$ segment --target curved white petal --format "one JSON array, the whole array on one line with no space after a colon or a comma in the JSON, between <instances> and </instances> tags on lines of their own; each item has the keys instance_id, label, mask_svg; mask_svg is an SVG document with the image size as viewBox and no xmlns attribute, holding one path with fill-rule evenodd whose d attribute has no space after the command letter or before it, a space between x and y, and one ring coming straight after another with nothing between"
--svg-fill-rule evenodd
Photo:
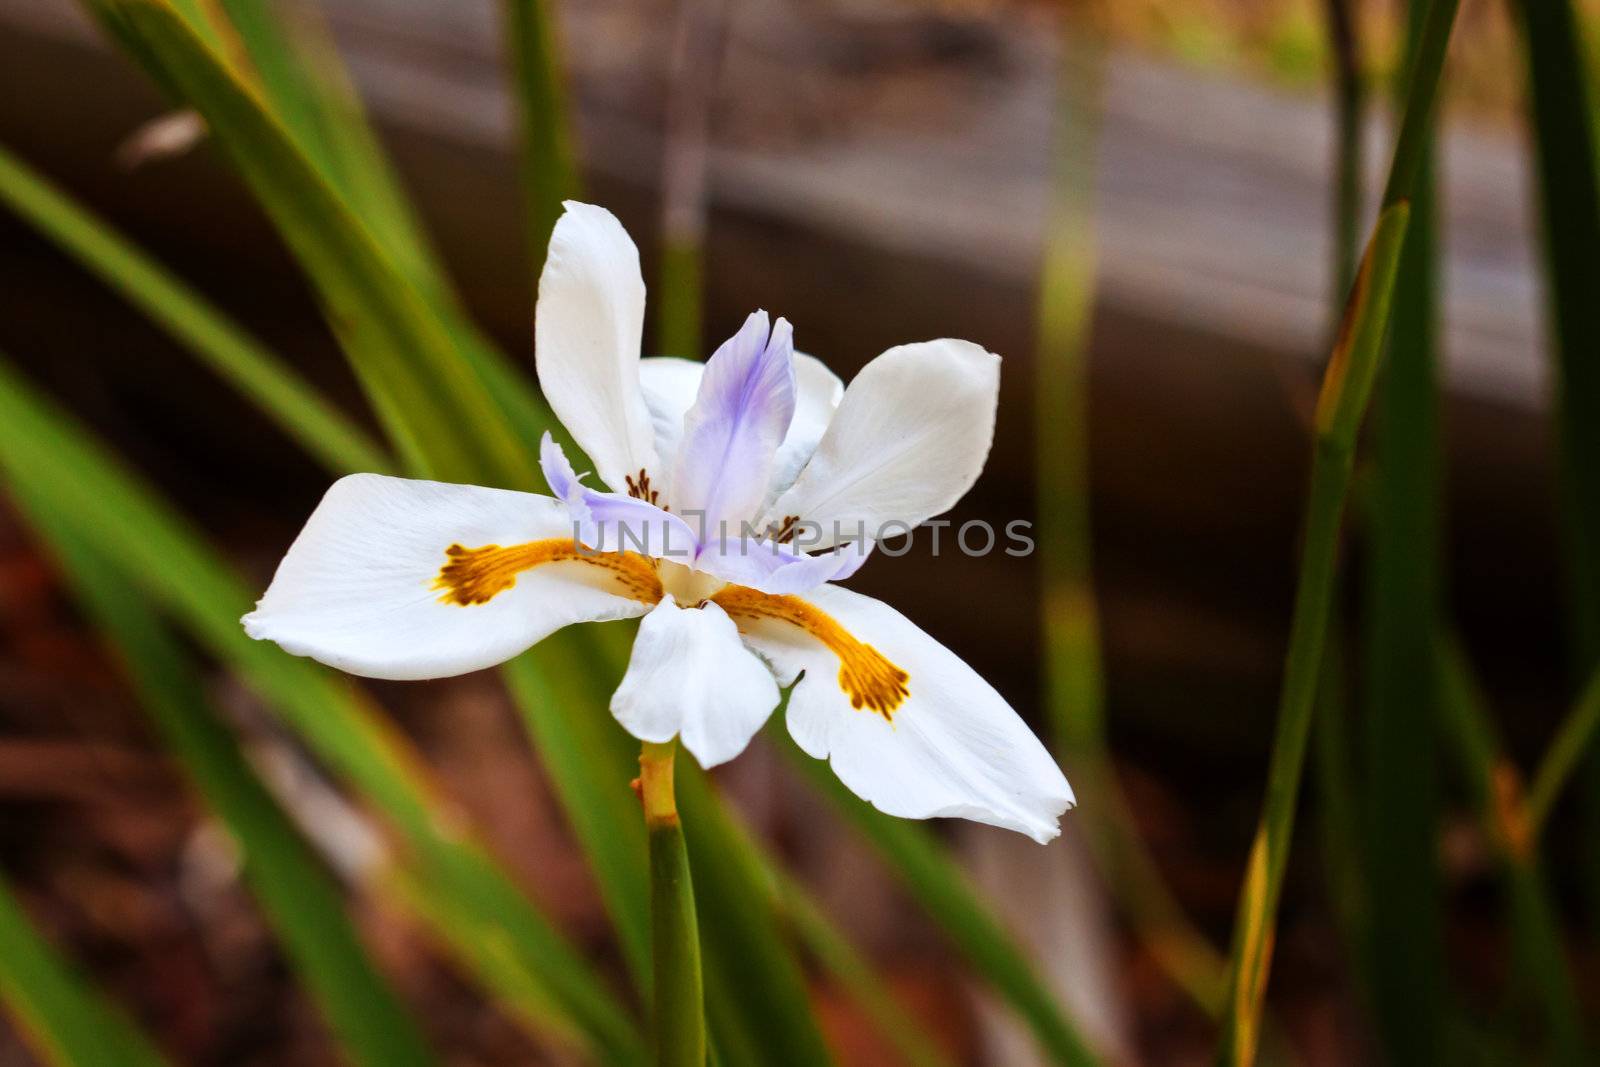
<instances>
[{"instance_id":1,"label":"curved white petal","mask_svg":"<svg viewBox=\"0 0 1600 1067\"><path fill-rule=\"evenodd\" d=\"M651 418L657 455L664 472L672 469L682 435L685 415L696 399L705 367L704 362L676 357L648 357L640 360L640 385Z\"/></svg>"},{"instance_id":2,"label":"curved white petal","mask_svg":"<svg viewBox=\"0 0 1600 1067\"><path fill-rule=\"evenodd\" d=\"M574 527L565 506L547 497L495 489L363 474L342 478L329 489L282 561L268 590L243 622L251 637L275 641L288 651L362 676L406 680L449 676L487 667L507 660L563 626L576 622L636 617L651 606L629 595L614 570L579 560L547 562L506 575L515 581L480 603L450 603L437 584L452 545L468 549L572 540Z\"/></svg>"},{"instance_id":3,"label":"curved white petal","mask_svg":"<svg viewBox=\"0 0 1600 1067\"><path fill-rule=\"evenodd\" d=\"M820 359L797 351L793 356L796 381L795 413L776 455L767 503L791 486L817 447L845 391L844 384ZM672 357L647 357L640 362L640 383L653 423L657 456L664 469L671 469L682 437L684 417L696 399L706 364L697 361Z\"/></svg>"},{"instance_id":4,"label":"curved white petal","mask_svg":"<svg viewBox=\"0 0 1600 1067\"><path fill-rule=\"evenodd\" d=\"M999 386L999 357L970 342L946 339L891 348L867 365L850 384L817 448L793 485L766 512L773 521L796 515L818 536L806 547L821 548L861 536L892 536L950 508L969 489L981 471L992 441Z\"/></svg>"},{"instance_id":5,"label":"curved white petal","mask_svg":"<svg viewBox=\"0 0 1600 1067\"><path fill-rule=\"evenodd\" d=\"M727 761L741 753L778 703L779 691L769 668L741 642L737 629L721 608L709 603L700 608L682 609L668 596L641 622L627 671L611 702L612 712L634 738L661 743L681 734L683 744L706 769Z\"/></svg>"},{"instance_id":6,"label":"curved white petal","mask_svg":"<svg viewBox=\"0 0 1600 1067\"><path fill-rule=\"evenodd\" d=\"M1043 844L1059 834L1058 818L1074 801L1072 791L1052 757L1000 695L959 658L887 605L836 586L824 586L801 597L762 599L744 590L716 596L737 623L747 642L769 662L783 685L804 672L791 694L786 718L793 738L811 756L828 759L845 785L886 813L909 818L957 816L1022 832ZM856 677L883 682L883 670L904 672L903 695L891 692L884 711L854 705L841 669L848 659ZM835 651L850 644L840 634L871 648Z\"/></svg>"},{"instance_id":7,"label":"curved white petal","mask_svg":"<svg viewBox=\"0 0 1600 1067\"><path fill-rule=\"evenodd\" d=\"M654 477L665 477L655 452L651 417L640 391L639 368L645 293L637 249L614 215L600 207L569 201L553 232L545 266L540 279L535 322L535 359L539 382L549 405L594 464L597 475L615 490L626 491L626 478L646 469Z\"/></svg>"},{"instance_id":8,"label":"curved white petal","mask_svg":"<svg viewBox=\"0 0 1600 1067\"><path fill-rule=\"evenodd\" d=\"M793 419L775 458L770 492L765 503L769 504L792 485L815 451L835 413L845 391L844 382L823 363L812 356L797 352L793 355L796 378L796 402Z\"/></svg>"}]
</instances>

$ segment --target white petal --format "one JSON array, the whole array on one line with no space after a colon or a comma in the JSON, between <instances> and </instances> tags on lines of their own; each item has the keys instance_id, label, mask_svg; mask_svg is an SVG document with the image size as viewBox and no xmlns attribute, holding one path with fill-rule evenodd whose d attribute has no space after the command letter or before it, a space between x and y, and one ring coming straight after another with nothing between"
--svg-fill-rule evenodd
<instances>
[{"instance_id":1,"label":"white petal","mask_svg":"<svg viewBox=\"0 0 1600 1067\"><path fill-rule=\"evenodd\" d=\"M947 339L891 348L867 365L850 384L814 454L793 485L766 512L770 520L796 516L815 532L806 548L821 548L861 536L892 536L947 510L969 489L981 471L992 441L999 386L999 357L967 341Z\"/></svg>"},{"instance_id":2,"label":"white petal","mask_svg":"<svg viewBox=\"0 0 1600 1067\"><path fill-rule=\"evenodd\" d=\"M514 584L481 603L462 605L443 601L436 584L451 545L508 547L549 539L573 539L573 525L566 508L550 497L493 489L363 474L344 477L331 487L284 558L267 592L242 622L251 637L275 641L287 650L361 676L392 679L420 679L454 675L502 663L568 623L640 616L651 606L626 594L611 570L581 561L547 563L516 573Z\"/></svg>"},{"instance_id":3,"label":"white petal","mask_svg":"<svg viewBox=\"0 0 1600 1067\"><path fill-rule=\"evenodd\" d=\"M663 471L671 471L682 435L685 415L696 399L705 367L704 362L674 357L648 357L640 361L640 384L652 422L656 452Z\"/></svg>"},{"instance_id":4,"label":"white petal","mask_svg":"<svg viewBox=\"0 0 1600 1067\"><path fill-rule=\"evenodd\" d=\"M599 478L618 491L626 491L626 478L646 469L654 477L665 477L656 456L651 419L640 390L639 369L645 294L637 249L613 214L601 208L571 201L553 231L548 256L540 281L535 320L535 359L540 385L552 409L592 461Z\"/></svg>"},{"instance_id":5,"label":"white petal","mask_svg":"<svg viewBox=\"0 0 1600 1067\"><path fill-rule=\"evenodd\" d=\"M750 592L725 592L716 598L737 622L747 642L767 659L784 685L803 672L791 695L786 719L793 738L811 756L828 759L845 785L886 813L909 818L956 816L1023 832L1043 844L1059 834L1058 817L1074 802L1071 790L1055 761L1000 695L959 658L885 604L836 586L825 586L800 597L783 598L767 612ZM856 708L841 681L842 658L814 635L828 625L793 609L797 603L819 609L847 634L905 673L905 694L887 715L866 707Z\"/></svg>"},{"instance_id":6,"label":"white petal","mask_svg":"<svg viewBox=\"0 0 1600 1067\"><path fill-rule=\"evenodd\" d=\"M770 669L741 642L737 629L722 609L710 603L700 608L682 609L668 595L641 623L626 673L611 702L612 712L634 738L661 743L681 734L683 745L708 769L740 754L777 704L780 695Z\"/></svg>"},{"instance_id":7,"label":"white petal","mask_svg":"<svg viewBox=\"0 0 1600 1067\"><path fill-rule=\"evenodd\" d=\"M796 401L794 416L776 456L768 502L789 488L818 445L845 391L844 383L816 357L795 351ZM697 396L705 365L698 361L668 357L646 357L640 364L641 387L652 419L658 458L664 469L671 469L681 439L685 416Z\"/></svg>"},{"instance_id":8,"label":"white petal","mask_svg":"<svg viewBox=\"0 0 1600 1067\"><path fill-rule=\"evenodd\" d=\"M796 379L796 404L793 418L775 459L771 490L765 503L769 504L792 485L817 448L845 392L844 383L822 361L797 351L794 356Z\"/></svg>"}]
</instances>

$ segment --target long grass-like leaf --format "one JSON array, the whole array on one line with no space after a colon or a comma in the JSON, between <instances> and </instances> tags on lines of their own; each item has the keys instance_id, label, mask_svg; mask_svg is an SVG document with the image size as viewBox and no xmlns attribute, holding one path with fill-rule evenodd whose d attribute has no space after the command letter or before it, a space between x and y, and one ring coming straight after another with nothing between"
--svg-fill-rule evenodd
<instances>
[{"instance_id":1,"label":"long grass-like leaf","mask_svg":"<svg viewBox=\"0 0 1600 1067\"><path fill-rule=\"evenodd\" d=\"M1438 832L1437 740L1433 651L1439 604L1440 482L1442 462L1438 425L1437 316L1438 264L1430 138L1426 142L1411 193L1411 219L1395 285L1388 352L1375 412L1375 470L1370 501L1366 669L1364 856L1367 880L1367 970L1379 1034L1393 1062L1436 1062L1443 1052L1442 994L1445 972L1441 907L1443 896L1435 844ZM1425 0L1410 3L1410 41L1417 48Z\"/></svg>"},{"instance_id":2,"label":"long grass-like leaf","mask_svg":"<svg viewBox=\"0 0 1600 1067\"><path fill-rule=\"evenodd\" d=\"M1230 990L1218 1060L1226 1065L1248 1065L1255 1059L1275 921L1292 831L1300 777L1321 666L1322 647L1330 614L1340 529L1353 459L1356 432L1369 392L1387 322L1389 301L1408 218L1408 205L1402 200L1384 210L1366 254L1348 309L1341 340L1331 359L1318 410L1318 440L1312 466L1304 545L1279 712L1261 820L1252 846L1241 893L1232 949Z\"/></svg>"},{"instance_id":3,"label":"long grass-like leaf","mask_svg":"<svg viewBox=\"0 0 1600 1067\"><path fill-rule=\"evenodd\" d=\"M1575 681L1586 679L1600 664L1600 465L1594 457L1600 456L1600 305L1594 297L1600 290L1600 166L1597 162L1593 72L1588 68L1572 0L1518 0L1513 6L1525 46L1529 108L1533 129L1550 338L1554 349L1562 498ZM1600 786L1600 746L1590 746L1582 794L1586 848L1583 857L1591 914L1600 915Z\"/></svg>"},{"instance_id":4,"label":"long grass-like leaf","mask_svg":"<svg viewBox=\"0 0 1600 1067\"><path fill-rule=\"evenodd\" d=\"M348 204L358 207L360 218L399 269L425 295L443 301L448 291L441 269L361 107L336 54L330 35L311 3L276 4L263 0L223 0L211 11L236 34L266 102L328 182Z\"/></svg>"},{"instance_id":5,"label":"long grass-like leaf","mask_svg":"<svg viewBox=\"0 0 1600 1067\"><path fill-rule=\"evenodd\" d=\"M102 999L31 925L28 918L7 884L0 880L0 999L19 1024L20 1030L44 1061L55 1067L164 1067L167 1061L118 1009Z\"/></svg>"},{"instance_id":6,"label":"long grass-like leaf","mask_svg":"<svg viewBox=\"0 0 1600 1067\"><path fill-rule=\"evenodd\" d=\"M705 983L714 1039L730 1056L730 1062L743 1062L743 1049L769 1063L801 1065L827 1062L826 1048L810 1012L803 978L780 931L765 863L698 769L686 760L677 761L677 799L689 848L704 946ZM548 649L543 645L523 658L545 656L533 670L520 659L505 669L531 734L607 896L608 907L636 971L649 966L648 886L637 798L622 786L636 770L637 747L604 708L600 699L620 674L615 648L598 651L575 642Z\"/></svg>"},{"instance_id":7,"label":"long grass-like leaf","mask_svg":"<svg viewBox=\"0 0 1600 1067\"><path fill-rule=\"evenodd\" d=\"M642 1053L637 1027L592 970L516 887L437 793L418 755L355 689L312 664L247 637L237 621L253 600L246 586L209 551L197 535L97 445L0 364L0 467L13 474L22 470L74 528L95 535L94 548L156 600L202 644L234 668L317 753L384 815L408 845L406 862L475 921L505 937L530 977L551 989L553 998L613 1061L634 1063Z\"/></svg>"},{"instance_id":8,"label":"long grass-like leaf","mask_svg":"<svg viewBox=\"0 0 1600 1067\"><path fill-rule=\"evenodd\" d=\"M1352 732L1341 629L1337 615L1330 621L1316 707L1313 740L1324 863L1327 871L1329 890L1351 962L1365 958L1365 899L1356 808L1361 797L1353 779ZM1364 128L1366 96L1358 21L1351 0L1324 0L1335 89L1335 177L1331 205L1333 245L1329 325L1330 337L1337 331L1346 295L1354 281L1360 247L1364 185Z\"/></svg>"},{"instance_id":9,"label":"long grass-like leaf","mask_svg":"<svg viewBox=\"0 0 1600 1067\"><path fill-rule=\"evenodd\" d=\"M718 986L728 1005L765 1053L762 1063L795 1067L828 1064L832 1060L810 1008L805 980L789 942L783 937L770 885L763 865L698 767L686 764L679 769L678 798L706 936L704 949L708 969L716 970Z\"/></svg>"},{"instance_id":10,"label":"long grass-like leaf","mask_svg":"<svg viewBox=\"0 0 1600 1067\"><path fill-rule=\"evenodd\" d=\"M1590 1061L1584 1043L1581 1006L1571 979L1557 912L1537 851L1537 836L1529 823L1516 768L1505 752L1462 647L1452 637L1439 640L1436 652L1439 711L1444 739L1453 742L1457 765L1468 790L1485 839L1493 849L1508 895L1516 968L1512 987L1544 1018L1555 1062L1573 1067Z\"/></svg>"},{"instance_id":11,"label":"long grass-like leaf","mask_svg":"<svg viewBox=\"0 0 1600 1067\"><path fill-rule=\"evenodd\" d=\"M57 190L10 153L0 147L0 199L166 329L190 351L269 415L286 433L320 461L329 467L387 473L392 463L380 447L295 372L204 299L105 223Z\"/></svg>"},{"instance_id":12,"label":"long grass-like leaf","mask_svg":"<svg viewBox=\"0 0 1600 1067\"><path fill-rule=\"evenodd\" d=\"M96 627L116 649L162 737L238 846L247 883L353 1061L373 1067L400 1067L435 1063L411 1017L370 962L347 915L341 891L332 876L273 799L204 698L201 684L184 652L140 594L22 477L14 486L32 520L48 540Z\"/></svg>"},{"instance_id":13,"label":"long grass-like leaf","mask_svg":"<svg viewBox=\"0 0 1600 1067\"><path fill-rule=\"evenodd\" d=\"M565 106L564 79L554 18L547 0L501 0L519 118L520 177L522 184L528 248L533 277L537 277L554 226L561 213L561 202L578 194L579 182L573 142Z\"/></svg>"},{"instance_id":14,"label":"long grass-like leaf","mask_svg":"<svg viewBox=\"0 0 1600 1067\"><path fill-rule=\"evenodd\" d=\"M480 377L457 351L454 339L424 295L413 287L349 206L325 180L259 94L228 60L208 46L166 0L90 0L93 9L125 27L182 97L202 115L320 291L332 324L382 421L413 473L448 479L526 488L535 484L531 457L495 413L499 410Z\"/></svg>"},{"instance_id":15,"label":"long grass-like leaf","mask_svg":"<svg viewBox=\"0 0 1600 1067\"><path fill-rule=\"evenodd\" d=\"M508 430L527 455L534 455L545 430L562 431L532 389L528 376L519 373L465 315L368 121L322 20L304 4L286 7L257 0L226 0L226 13L258 75L264 103L284 124L325 179L355 213L398 268L423 297L451 340L458 363L456 372L468 369L480 379L497 412L478 411L478 419L501 423L491 431L500 442ZM575 180L568 178L549 188L545 204L548 220L537 251L541 253L562 199L575 193ZM551 172L570 173L570 159ZM469 432L484 433L488 429L475 427Z\"/></svg>"},{"instance_id":16,"label":"long grass-like leaf","mask_svg":"<svg viewBox=\"0 0 1600 1067\"><path fill-rule=\"evenodd\" d=\"M826 763L807 756L784 735L780 724L767 732L805 775L808 781L840 811L883 856L891 870L966 959L971 969L1005 999L1026 1023L1051 1062L1068 1067L1079 1067L1097 1062L1088 1045L1049 992L1033 964L982 902L970 880L925 827L880 813L849 791Z\"/></svg>"},{"instance_id":17,"label":"long grass-like leaf","mask_svg":"<svg viewBox=\"0 0 1600 1067\"><path fill-rule=\"evenodd\" d=\"M1368 404L1388 326L1395 281L1409 223L1410 198L1423 159L1457 0L1431 0L1414 48L1405 107L1378 221L1353 287L1328 366L1315 413L1316 443L1313 453L1301 561L1274 740L1261 819L1251 849L1240 894L1230 962L1229 996L1217 1058L1221 1064L1244 1067L1254 1062L1275 934L1276 917L1292 835L1301 773L1322 662L1323 644L1332 608L1339 539L1358 432Z\"/></svg>"},{"instance_id":18,"label":"long grass-like leaf","mask_svg":"<svg viewBox=\"0 0 1600 1067\"><path fill-rule=\"evenodd\" d=\"M1544 827L1564 787L1577 769L1584 754L1591 751L1596 734L1600 731L1600 670L1596 670L1573 708L1564 719L1532 780L1527 801L1527 817L1530 833L1536 837Z\"/></svg>"},{"instance_id":19,"label":"long grass-like leaf","mask_svg":"<svg viewBox=\"0 0 1600 1067\"><path fill-rule=\"evenodd\" d=\"M809 890L771 857L762 856L766 880L771 882L779 910L801 944L854 1001L909 1067L953 1067L953 1061L901 1006L879 972L822 907Z\"/></svg>"},{"instance_id":20,"label":"long grass-like leaf","mask_svg":"<svg viewBox=\"0 0 1600 1067\"><path fill-rule=\"evenodd\" d=\"M637 772L637 744L628 737L596 697L595 673L612 682L611 672L598 662L592 649L575 634L558 634L502 668L531 739L596 878L627 963L642 996L650 992L650 937L646 859L647 844L637 798L626 785Z\"/></svg>"}]
</instances>

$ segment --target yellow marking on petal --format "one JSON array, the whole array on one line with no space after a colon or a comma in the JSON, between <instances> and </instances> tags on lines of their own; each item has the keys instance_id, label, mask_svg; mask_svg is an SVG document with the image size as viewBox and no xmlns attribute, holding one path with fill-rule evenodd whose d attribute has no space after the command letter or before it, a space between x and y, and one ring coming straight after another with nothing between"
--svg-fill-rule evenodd
<instances>
[{"instance_id":1,"label":"yellow marking on petal","mask_svg":"<svg viewBox=\"0 0 1600 1067\"><path fill-rule=\"evenodd\" d=\"M602 553L581 549L571 538L549 538L506 547L490 544L471 549L453 543L445 549L446 561L432 583L432 588L441 591L440 602L464 607L487 603L500 593L513 587L522 572L544 564L577 562L610 571L620 585L622 594L645 603L658 603L662 596L662 585L655 568L646 558L635 553Z\"/></svg>"},{"instance_id":2,"label":"yellow marking on petal","mask_svg":"<svg viewBox=\"0 0 1600 1067\"><path fill-rule=\"evenodd\" d=\"M838 684L856 709L869 709L892 723L894 713L909 697L909 675L871 646L859 640L830 615L797 596L767 594L742 586L729 586L709 598L734 618L778 620L803 629L836 655L840 663Z\"/></svg>"}]
</instances>

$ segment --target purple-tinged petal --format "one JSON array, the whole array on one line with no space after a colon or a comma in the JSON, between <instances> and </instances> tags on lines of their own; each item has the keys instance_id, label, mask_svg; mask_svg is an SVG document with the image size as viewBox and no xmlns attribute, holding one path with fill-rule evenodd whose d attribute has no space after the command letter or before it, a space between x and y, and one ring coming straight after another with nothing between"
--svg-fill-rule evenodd
<instances>
[{"instance_id":1,"label":"purple-tinged petal","mask_svg":"<svg viewBox=\"0 0 1600 1067\"><path fill-rule=\"evenodd\" d=\"M716 351L707 363L694 404L687 412L670 488L672 505L680 515L701 516L704 529L716 530L723 522L736 529L739 523L755 519L765 500L773 471L775 454L794 416L796 389L791 325L782 318L769 331L767 314L760 310L749 316L742 328Z\"/></svg>"},{"instance_id":2,"label":"purple-tinged petal","mask_svg":"<svg viewBox=\"0 0 1600 1067\"><path fill-rule=\"evenodd\" d=\"M551 433L546 431L541 438L540 451L540 464L542 472L553 495L565 501L570 499L575 493L583 488L575 471L560 445L556 443Z\"/></svg>"},{"instance_id":3,"label":"purple-tinged petal","mask_svg":"<svg viewBox=\"0 0 1600 1067\"><path fill-rule=\"evenodd\" d=\"M582 544L597 551L633 551L654 557L691 562L699 551L699 542L695 532L680 518L651 503L619 494L599 491L583 486L562 449L547 431L541 441L540 460L542 470L553 493L567 506L575 526L575 535Z\"/></svg>"},{"instance_id":4,"label":"purple-tinged petal","mask_svg":"<svg viewBox=\"0 0 1600 1067\"><path fill-rule=\"evenodd\" d=\"M843 581L851 577L860 570L870 556L876 543L869 539L863 538L840 546L826 554L838 556L841 562L839 569L827 580L831 581Z\"/></svg>"},{"instance_id":5,"label":"purple-tinged petal","mask_svg":"<svg viewBox=\"0 0 1600 1067\"><path fill-rule=\"evenodd\" d=\"M682 518L646 501L617 494L583 490L583 500L590 517L594 540L584 542L601 551L629 551L690 565L698 555L700 546L696 533Z\"/></svg>"},{"instance_id":6,"label":"purple-tinged petal","mask_svg":"<svg viewBox=\"0 0 1600 1067\"><path fill-rule=\"evenodd\" d=\"M871 550L870 542L853 542L814 556L805 555L789 545L782 545L769 540L729 539L706 542L695 564L696 568L726 581L774 594L803 593L831 581L842 580L858 570Z\"/></svg>"}]
</instances>

